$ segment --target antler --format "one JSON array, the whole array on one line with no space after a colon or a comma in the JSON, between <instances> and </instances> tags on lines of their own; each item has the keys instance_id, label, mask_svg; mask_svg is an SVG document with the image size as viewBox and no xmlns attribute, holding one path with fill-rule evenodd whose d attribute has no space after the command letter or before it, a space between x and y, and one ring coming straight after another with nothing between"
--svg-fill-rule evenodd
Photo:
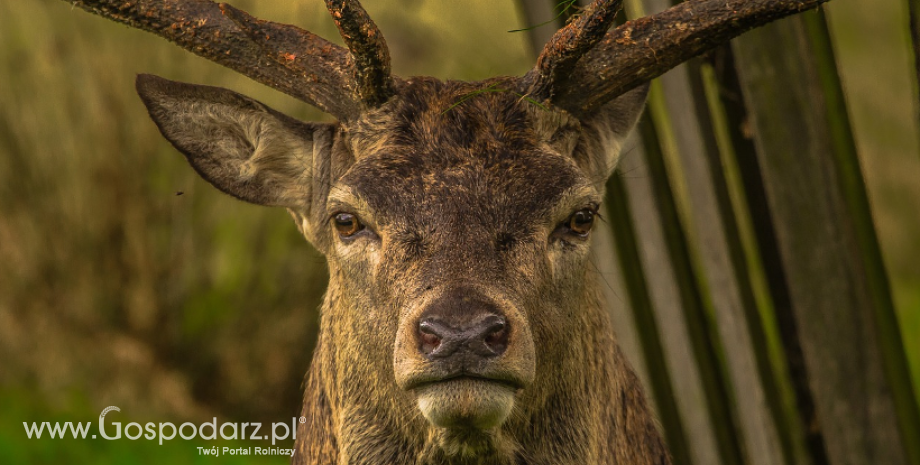
<instances>
[{"instance_id":1,"label":"antler","mask_svg":"<svg viewBox=\"0 0 920 465\"><path fill-rule=\"evenodd\" d=\"M598 30L610 22L620 6L620 0L596 0L587 10L585 15L556 33L541 53L535 68L521 79L521 92L549 102L577 115L589 114L611 100L642 83L659 76L682 62L720 45L748 30L796 13L815 8L830 0L689 0L655 15L627 22L606 35ZM581 24L587 25L583 31L572 31Z\"/></svg>"},{"instance_id":2,"label":"antler","mask_svg":"<svg viewBox=\"0 0 920 465\"><path fill-rule=\"evenodd\" d=\"M582 14L555 33L544 47L533 70L522 78L522 84L528 88L530 97L542 101L551 101L555 91L564 87L575 68L575 65L583 55L592 49L606 34L622 6L623 0L595 0L586 10L586 14Z\"/></svg>"},{"instance_id":3,"label":"antler","mask_svg":"<svg viewBox=\"0 0 920 465\"><path fill-rule=\"evenodd\" d=\"M354 54L311 33L294 26L259 20L226 4L218 4L208 0L66 0L73 5L121 23L159 35L194 53L235 70L255 80L315 106L341 120L352 120L368 107L382 103L392 92L388 56L382 37L356 0L328 1L328 6ZM339 21L338 15L354 15Z\"/></svg>"},{"instance_id":4,"label":"antler","mask_svg":"<svg viewBox=\"0 0 920 465\"><path fill-rule=\"evenodd\" d=\"M383 35L357 0L326 0L326 4L342 37L355 59L355 78L358 84L359 93L364 103L370 107L375 107L385 102L393 93L393 84L390 74L390 58Z\"/></svg>"},{"instance_id":5,"label":"antler","mask_svg":"<svg viewBox=\"0 0 920 465\"><path fill-rule=\"evenodd\" d=\"M164 37L184 48L315 106L345 121L354 120L369 108L379 106L395 93L396 83L390 73L389 55L382 35L357 0L324 0L349 50L344 49L297 27L257 19L226 4L217 4L208 0L65 0L83 9ZM556 33L543 50L534 69L519 80L520 92L580 115L589 114L619 95L642 83L660 75L684 61L717 46L746 31L780 18L819 6L830 0L688 0L659 14L629 22L607 33L623 0L595 0L582 15Z\"/></svg>"}]
</instances>

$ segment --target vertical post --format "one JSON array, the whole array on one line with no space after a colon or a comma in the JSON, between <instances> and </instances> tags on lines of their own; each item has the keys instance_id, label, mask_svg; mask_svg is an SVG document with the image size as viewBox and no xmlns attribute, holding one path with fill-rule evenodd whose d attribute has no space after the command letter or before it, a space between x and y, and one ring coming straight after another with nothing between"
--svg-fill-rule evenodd
<instances>
[{"instance_id":1,"label":"vertical post","mask_svg":"<svg viewBox=\"0 0 920 465\"><path fill-rule=\"evenodd\" d=\"M616 173L607 183L607 206L620 269L630 306L613 307L614 321L627 321L630 325L626 330L634 329L640 343L641 357L645 361L650 382L647 386L658 408L658 416L662 424L669 449L675 463L690 465L697 463L692 457L700 456L700 452L692 454L691 447L696 450L714 451L713 441L704 437L711 432L705 428L696 434L689 434L684 426L683 411L688 410L679 408L676 390L682 384L675 382L668 368L667 356L652 301L652 288L646 278L646 266L640 256L639 235L644 232L635 223L635 217L632 213L635 202L628 198L632 195L625 185L622 173ZM696 405L697 412L704 410Z\"/></svg>"},{"instance_id":2,"label":"vertical post","mask_svg":"<svg viewBox=\"0 0 920 465\"><path fill-rule=\"evenodd\" d=\"M687 213L682 216L689 232L688 237L703 280L701 285L708 294L714 329L711 335L713 345L720 349L723 390L727 395L722 396L723 412L738 428L732 432L743 462L758 465L775 465L791 462L793 454L790 433L785 426L784 415L766 345L766 340L749 273L749 264L742 245L737 219L729 195L713 120L713 111L705 92L700 59L694 59L660 77L663 101L661 108L652 108L670 122L676 146L672 183L685 187ZM644 5L651 12L663 10L679 2L672 0L643 0Z\"/></svg>"},{"instance_id":3,"label":"vertical post","mask_svg":"<svg viewBox=\"0 0 920 465\"><path fill-rule=\"evenodd\" d=\"M723 174L719 152L711 124L712 120L702 87L699 60L677 67L661 78L665 107L673 125L682 176L686 187L691 211L688 224L712 304L716 329L714 336L722 346L727 378L730 382L732 402L725 402L738 424L737 439L745 444L746 456L750 464L773 465L785 463L783 445L775 420L780 411L775 391L769 390L773 376L766 357L760 320L748 274L748 270Z\"/></svg>"},{"instance_id":4,"label":"vertical post","mask_svg":"<svg viewBox=\"0 0 920 465\"><path fill-rule=\"evenodd\" d=\"M711 56L712 64L710 80L705 79L709 99L719 101L710 105L716 125L723 134L719 136L726 182L730 185L730 194L739 214L738 225L746 228L745 232L737 231L747 243L745 253L752 283L758 280L758 306L762 333L752 328L751 336L763 336L766 340L759 344L758 357L767 357L773 371L772 383L769 375L765 374L763 378L770 408L776 417L776 424L787 452L787 461L796 464L827 465L827 460L822 431L811 426L816 425L813 396L807 385L807 376L795 321L789 317L791 303L783 269L778 260L778 246L764 191L764 181L757 163L757 154L748 120L748 110L744 104L731 47L727 46L720 49Z\"/></svg>"},{"instance_id":5,"label":"vertical post","mask_svg":"<svg viewBox=\"0 0 920 465\"><path fill-rule=\"evenodd\" d=\"M648 298L647 307L632 309L637 315L651 320L658 332L663 362L658 368L668 373L675 394L674 405L680 418L691 464L742 464L734 439L732 423L726 420L723 388L707 331L704 304L687 248L686 236L678 217L674 193L670 185L659 134L654 119L646 115L640 125L643 147L624 156L617 175L621 177L630 218L629 227L634 228L635 242L629 246L635 248L637 266L642 272ZM616 225L615 234L620 234L624 225Z\"/></svg>"},{"instance_id":6,"label":"vertical post","mask_svg":"<svg viewBox=\"0 0 920 465\"><path fill-rule=\"evenodd\" d=\"M914 55L914 62L916 73L914 81L916 92L920 92L920 3L916 0L907 0L907 4L909 19L909 23L912 40L912 47ZM920 113L916 116L920 118ZM920 119L918 119L918 123L920 123ZM915 97L918 95L915 92Z\"/></svg>"},{"instance_id":7,"label":"vertical post","mask_svg":"<svg viewBox=\"0 0 920 465\"><path fill-rule=\"evenodd\" d=\"M830 464L918 464L920 426L886 276L877 244L824 17L821 13L807 13L746 34L733 43L741 83L752 124L759 164L777 240L780 263L790 295L789 319L795 323L807 373L807 383L815 401L817 428L822 430Z\"/></svg>"}]
</instances>

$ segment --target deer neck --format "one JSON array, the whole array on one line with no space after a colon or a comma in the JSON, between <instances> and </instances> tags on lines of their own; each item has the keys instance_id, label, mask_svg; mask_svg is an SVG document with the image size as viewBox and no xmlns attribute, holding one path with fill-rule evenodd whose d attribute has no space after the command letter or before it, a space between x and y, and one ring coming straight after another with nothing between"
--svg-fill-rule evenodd
<instances>
[{"instance_id":1,"label":"deer neck","mask_svg":"<svg viewBox=\"0 0 920 465\"><path fill-rule=\"evenodd\" d=\"M307 420L298 427L293 464L373 464L456 465L565 464L665 464L669 463L662 440L654 424L638 379L615 343L610 320L599 299L595 287L586 288L585 308L579 313L587 326L595 329L575 339L557 355L562 358L551 362L562 375L554 375L551 381L536 384L532 392L522 394L520 412L512 416L498 434L503 435L501 446L492 453L474 458L447 454L437 446L436 433L413 407L410 393L399 392L387 393L385 385L392 374L375 373L370 386L357 386L345 379L350 369L343 369L346 357L339 353L341 336L332 333L330 328L342 328L340 322L334 322L336 294L330 290L325 303L321 336L307 377L302 415ZM369 390L377 390L385 394L374 396Z\"/></svg>"}]
</instances>

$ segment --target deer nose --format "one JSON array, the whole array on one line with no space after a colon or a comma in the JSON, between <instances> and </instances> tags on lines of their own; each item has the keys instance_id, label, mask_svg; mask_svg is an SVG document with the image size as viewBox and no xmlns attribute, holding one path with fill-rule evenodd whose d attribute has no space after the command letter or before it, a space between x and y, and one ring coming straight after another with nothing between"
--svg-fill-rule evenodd
<instances>
[{"instance_id":1,"label":"deer nose","mask_svg":"<svg viewBox=\"0 0 920 465\"><path fill-rule=\"evenodd\" d=\"M418 326L418 334L420 342L420 351L431 360L447 359L459 354L466 354L476 357L485 358L496 357L505 352L508 340L508 324L504 317L494 314L482 315L463 325L455 325L441 318L434 316L425 317L420 320Z\"/></svg>"}]
</instances>

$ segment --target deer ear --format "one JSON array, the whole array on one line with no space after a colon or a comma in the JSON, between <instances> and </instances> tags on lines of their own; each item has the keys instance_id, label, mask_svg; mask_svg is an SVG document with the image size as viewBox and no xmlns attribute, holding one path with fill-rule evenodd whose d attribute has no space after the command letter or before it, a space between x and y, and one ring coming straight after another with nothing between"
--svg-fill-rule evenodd
<instances>
[{"instance_id":1,"label":"deer ear","mask_svg":"<svg viewBox=\"0 0 920 465\"><path fill-rule=\"evenodd\" d=\"M226 89L175 82L155 76L142 74L137 77L136 88L150 115L164 136L183 154L202 177L220 190L242 200L260 205L304 208L309 207L315 154L330 149L332 126L325 124L304 123L277 112L256 101Z\"/></svg>"},{"instance_id":2,"label":"deer ear","mask_svg":"<svg viewBox=\"0 0 920 465\"><path fill-rule=\"evenodd\" d=\"M588 169L594 177L603 183L612 173L619 161L625 140L638 122L644 108L650 84L646 83L612 100L595 113L581 121L586 135L585 146L585 156L588 160Z\"/></svg>"}]
</instances>

